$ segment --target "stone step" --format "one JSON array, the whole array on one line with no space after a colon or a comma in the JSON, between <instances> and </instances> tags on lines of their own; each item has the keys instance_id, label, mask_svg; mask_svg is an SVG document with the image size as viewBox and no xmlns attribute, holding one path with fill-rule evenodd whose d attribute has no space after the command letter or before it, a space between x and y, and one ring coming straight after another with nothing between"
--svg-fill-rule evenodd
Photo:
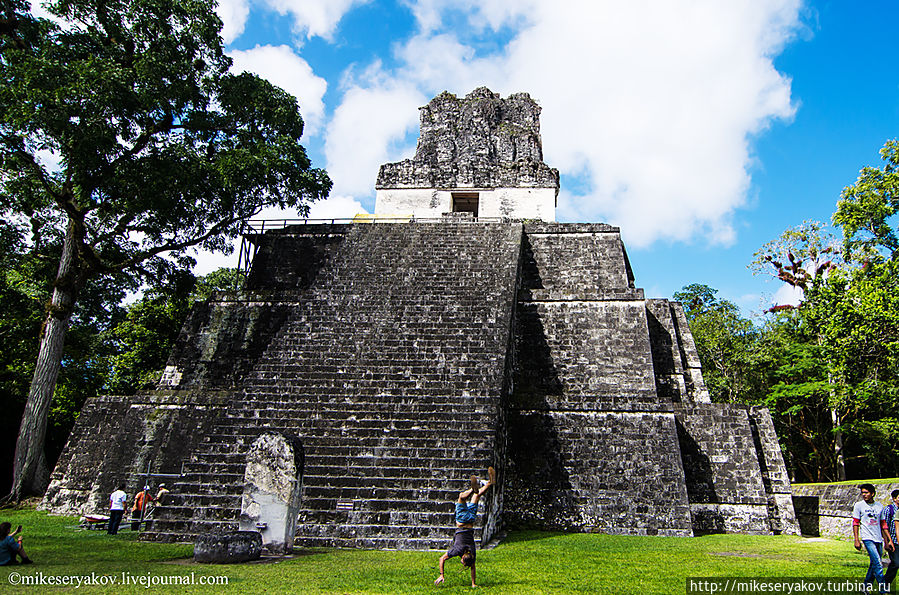
<instances>
[{"instance_id":1,"label":"stone step","mask_svg":"<svg viewBox=\"0 0 899 595\"><path fill-rule=\"evenodd\" d=\"M297 538L302 540L319 538L346 539L420 539L442 541L449 545L453 537L455 528L444 526L423 526L399 524L395 525L363 524L323 524L301 523L298 528ZM476 540L480 539L481 529L475 529L475 536Z\"/></svg>"},{"instance_id":2,"label":"stone step","mask_svg":"<svg viewBox=\"0 0 899 595\"><path fill-rule=\"evenodd\" d=\"M437 538L430 539L426 538L346 538L324 537L308 537L298 536L295 540L295 547L304 548L355 548L385 550L422 551L446 551L451 544L453 538L452 533L448 533L448 537L443 539ZM479 548L479 542L475 541Z\"/></svg>"},{"instance_id":3,"label":"stone step","mask_svg":"<svg viewBox=\"0 0 899 595\"><path fill-rule=\"evenodd\" d=\"M337 422L364 425L382 423L388 418L392 424L409 423L420 424L424 422L434 423L439 422L444 423L451 419L456 422L477 423L484 423L490 420L489 414L483 410L469 411L459 411L457 407L450 408L442 407L431 411L411 410L401 410L394 408L377 408L327 409L310 404L306 410L294 407L258 409L254 408L236 412L232 411L218 424L222 426L241 426L248 423L263 423L288 419L294 419L298 412L305 411L308 416L304 421L313 422Z\"/></svg>"},{"instance_id":4,"label":"stone step","mask_svg":"<svg viewBox=\"0 0 899 595\"><path fill-rule=\"evenodd\" d=\"M240 505L242 489L226 493L220 485L215 487L219 490L214 493L180 492L176 493L172 492L169 493L166 504L158 505L155 510L154 515L164 515L157 518L164 518L170 516L171 511L184 506L185 502L190 501L193 506L207 506L217 508L226 508ZM182 487L185 485L178 483L177 487Z\"/></svg>"},{"instance_id":5,"label":"stone step","mask_svg":"<svg viewBox=\"0 0 899 595\"><path fill-rule=\"evenodd\" d=\"M448 472L447 478L457 475L452 471L467 469L467 460L463 461L458 457L443 457L421 458L376 456L358 453L350 456L330 456L315 454L305 456L304 473L310 475L323 475L347 473L364 475L367 470L376 469L391 470L383 474L387 476L396 475L395 468L407 469L410 474L414 474L415 470L422 470ZM203 461L186 462L182 468L182 474L242 475L245 470L245 463L241 461L229 462L211 462L206 456Z\"/></svg>"},{"instance_id":6,"label":"stone step","mask_svg":"<svg viewBox=\"0 0 899 595\"><path fill-rule=\"evenodd\" d=\"M314 436L326 442L333 442L336 438L344 442L371 438L398 440L416 439L427 440L426 436L432 435L438 429L441 435L435 442L435 447L442 447L446 444L459 445L466 443L474 445L481 441L492 438L494 433L494 428L472 427L460 424L443 426L436 428L381 428L373 427L348 429L338 435L330 435ZM302 441L311 440L312 436L302 434L303 426L298 425L269 425L257 428L238 428L232 433L225 433L223 428L218 428L208 435L210 443L221 442L229 443L235 440L242 440L244 444L249 444L265 431L299 435Z\"/></svg>"},{"instance_id":7,"label":"stone step","mask_svg":"<svg viewBox=\"0 0 899 595\"><path fill-rule=\"evenodd\" d=\"M437 458L479 460L489 460L493 455L493 451L486 448L479 448L463 447L451 449L427 447L409 447L402 445L348 445L344 443L336 445L325 445L317 442L305 445L305 455L308 462L320 457L345 457L358 456L395 457L411 460L432 460ZM203 453L203 463L243 464L245 460L245 452L228 452L208 451ZM199 462L193 459L186 462Z\"/></svg>"},{"instance_id":8,"label":"stone step","mask_svg":"<svg viewBox=\"0 0 899 595\"><path fill-rule=\"evenodd\" d=\"M369 500L359 499L353 501L353 511L336 510L337 499L329 499L308 498L303 501L304 508L300 509L300 516L308 520L323 514L326 522L363 522L385 524L408 524L453 526L455 503L448 500L441 501L413 499Z\"/></svg>"},{"instance_id":9,"label":"stone step","mask_svg":"<svg viewBox=\"0 0 899 595\"><path fill-rule=\"evenodd\" d=\"M216 427L222 431L228 429L239 433L249 427L293 427L306 429L310 432L328 432L336 429L342 432L354 432L373 429L384 430L424 430L430 432L437 428L449 431L487 431L491 430L484 416L458 419L453 419L452 413L445 413L438 417L418 419L398 419L393 416L386 415L379 419L374 417L361 419L351 415L345 418L338 418L337 416L319 417L310 412L307 416L302 417L269 415L262 417L229 418Z\"/></svg>"},{"instance_id":10,"label":"stone step","mask_svg":"<svg viewBox=\"0 0 899 595\"><path fill-rule=\"evenodd\" d=\"M484 474L487 463L493 462L512 293L506 266L496 266L497 254L518 249L506 226L486 226L481 224L417 226L345 227L345 241L327 246L329 259L309 289L282 292L298 302L245 377L226 415L184 465L184 476L172 488L181 495L172 499L146 537L166 541L185 540L176 536L234 528L242 491L246 452L260 433L274 431L301 437L306 453L301 517L307 519L298 532L298 545L444 550L452 539L453 501L470 473ZM336 511L337 500L353 500L353 511Z\"/></svg>"},{"instance_id":11,"label":"stone step","mask_svg":"<svg viewBox=\"0 0 899 595\"><path fill-rule=\"evenodd\" d=\"M353 436L351 440L339 436L313 439L307 436L302 437L307 452L313 455L319 452L327 452L331 449L353 449L346 452L358 452L363 449L373 452L377 449L394 449L400 452L407 452L409 457L428 458L427 451L458 455L460 459L477 460L489 460L489 456L481 456L485 452L491 452L492 439L471 440L466 437L414 437L395 438L391 433L385 433L379 436ZM251 443L258 436L242 436L218 435L215 441L205 441L199 445L190 462L203 461L207 456L222 457L236 457L232 462L242 461ZM420 451L426 454L419 456L412 454ZM349 441L353 446L346 446ZM297 432L286 432L293 435Z\"/></svg>"},{"instance_id":12,"label":"stone step","mask_svg":"<svg viewBox=\"0 0 899 595\"><path fill-rule=\"evenodd\" d=\"M152 534L161 533L165 534L180 533L190 537L185 541L192 541L196 535L207 533L221 533L239 530L236 514L234 520L210 520L174 519L151 519L146 530L142 533L141 538L151 541L156 541Z\"/></svg>"},{"instance_id":13,"label":"stone step","mask_svg":"<svg viewBox=\"0 0 899 595\"><path fill-rule=\"evenodd\" d=\"M305 384L296 383L286 386L277 384L276 379L271 379L268 386L262 386L258 379L254 379L255 384L245 384L242 390L243 401L234 407L269 408L290 408L292 403L334 407L351 405L361 407L370 404L376 406L383 403L412 404L427 402L440 407L457 407L461 404L488 408L497 406L498 395L486 390L482 383L477 381L458 383L448 389L444 386L442 390L404 386L401 390L383 385L355 383L350 385L334 383L329 386L318 387ZM285 394L293 395L289 401L282 400Z\"/></svg>"}]
</instances>

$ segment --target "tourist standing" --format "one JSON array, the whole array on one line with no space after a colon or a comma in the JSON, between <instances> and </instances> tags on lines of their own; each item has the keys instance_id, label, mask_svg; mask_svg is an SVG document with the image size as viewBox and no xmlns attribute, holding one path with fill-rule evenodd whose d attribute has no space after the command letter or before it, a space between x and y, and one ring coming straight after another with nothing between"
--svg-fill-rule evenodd
<instances>
[{"instance_id":1,"label":"tourist standing","mask_svg":"<svg viewBox=\"0 0 899 595\"><path fill-rule=\"evenodd\" d=\"M882 504L874 500L876 490L872 484L866 483L859 486L861 498L854 506L852 514L852 525L855 549L859 550L864 546L869 556L869 566L865 579L865 584L871 584L876 581L882 592L884 586L884 579L881 561L882 549L885 542L888 553L894 551L894 545L890 535L884 515L884 508Z\"/></svg>"},{"instance_id":2,"label":"tourist standing","mask_svg":"<svg viewBox=\"0 0 899 595\"><path fill-rule=\"evenodd\" d=\"M143 490L136 495L132 508L132 518L131 527L132 531L140 531L140 524L144 517L144 512L147 505L148 501L152 501L152 497L149 493L150 487L149 485L145 485Z\"/></svg>"},{"instance_id":3,"label":"tourist standing","mask_svg":"<svg viewBox=\"0 0 899 595\"><path fill-rule=\"evenodd\" d=\"M111 535L117 534L118 529L125 511L125 506L128 499L127 495L124 490L125 486L123 482L110 496L110 512L107 533Z\"/></svg>"},{"instance_id":4,"label":"tourist standing","mask_svg":"<svg viewBox=\"0 0 899 595\"><path fill-rule=\"evenodd\" d=\"M896 514L899 509L899 489L891 491L892 503L884 509L884 518L887 524L889 534L894 546L892 550L888 550L890 561L889 567L884 574L884 581L887 585L891 585L899 569L899 542L896 530L899 523L899 515Z\"/></svg>"}]
</instances>

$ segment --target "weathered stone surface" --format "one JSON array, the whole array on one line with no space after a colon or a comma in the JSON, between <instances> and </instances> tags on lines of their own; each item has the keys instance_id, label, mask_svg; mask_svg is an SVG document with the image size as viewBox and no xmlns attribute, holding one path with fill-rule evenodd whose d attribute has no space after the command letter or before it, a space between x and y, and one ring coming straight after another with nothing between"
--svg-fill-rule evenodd
<instances>
[{"instance_id":1,"label":"weathered stone surface","mask_svg":"<svg viewBox=\"0 0 899 595\"><path fill-rule=\"evenodd\" d=\"M51 477L51 483L41 503L42 508L60 514L81 515L108 511L108 495L122 482L126 482L128 493L133 494L143 486L148 465L152 473L179 474L183 462L210 431L225 411L231 392L206 390L202 392L182 391L158 391L127 397L109 396L90 399L83 408Z\"/></svg>"},{"instance_id":2,"label":"weathered stone surface","mask_svg":"<svg viewBox=\"0 0 899 595\"><path fill-rule=\"evenodd\" d=\"M523 411L510 414L509 470L504 503L506 520L512 528L531 528L626 534L682 536L692 535L690 512L672 414L617 412Z\"/></svg>"},{"instance_id":3,"label":"weathered stone surface","mask_svg":"<svg viewBox=\"0 0 899 595\"><path fill-rule=\"evenodd\" d=\"M444 91L420 110L420 134L415 157L411 160L381 165L375 188L459 188L463 187L492 188L542 187L558 189L559 173L543 162L539 125L540 107L525 93L514 94L505 99L483 87L472 92L462 99Z\"/></svg>"},{"instance_id":4,"label":"weathered stone surface","mask_svg":"<svg viewBox=\"0 0 899 595\"><path fill-rule=\"evenodd\" d=\"M767 408L754 406L748 408L750 426L752 431L767 496L772 531L777 534L788 534L797 535L801 534L792 499L792 490L770 412Z\"/></svg>"},{"instance_id":5,"label":"weathered stone surface","mask_svg":"<svg viewBox=\"0 0 899 595\"><path fill-rule=\"evenodd\" d=\"M273 433L264 433L254 441L248 452L246 466L239 524L240 531L258 531L262 536L263 546L273 554L286 554L292 550L294 537L296 533L297 517L300 507L304 453L301 441L295 437L287 437Z\"/></svg>"},{"instance_id":6,"label":"weathered stone surface","mask_svg":"<svg viewBox=\"0 0 899 595\"><path fill-rule=\"evenodd\" d=\"M194 309L171 356L163 390L129 399L99 399L84 410L46 502L53 509L72 497L99 503L117 480L147 463L182 473L141 539L184 542L199 534L228 532L240 526L273 525L262 509L277 504L278 531L286 549L296 492L289 456L268 437L260 450L282 454L257 458L251 447L266 432L302 438L306 457L296 539L298 545L442 550L453 532L452 503L468 476L496 466L500 483L486 497L475 535L484 544L505 525L614 533L681 535L705 532L790 532L795 525L788 481L771 420L764 409L709 404L696 351L681 305L665 300L647 300L637 286L618 229L605 224L546 224L554 214L558 175L541 161L537 105L523 94L504 99L481 88L464 99L442 94L422 110L422 135L415 159L382 168L378 196L397 208L417 204L438 222L379 223L291 226L250 237L258 249L243 293L218 295ZM473 217L474 201L496 219ZM150 413L154 398L164 402L163 414ZM117 452L107 453L107 437L114 436ZM272 473L261 460L281 460ZM214 396L219 388L230 389L224 402ZM447 206L463 212L440 219ZM172 400L192 393L190 405Z\"/></svg>"},{"instance_id":7,"label":"weathered stone surface","mask_svg":"<svg viewBox=\"0 0 899 595\"><path fill-rule=\"evenodd\" d=\"M204 534L197 537L194 544L194 560L199 563L223 564L240 563L255 560L261 558L262 544L262 537L257 531L238 531L218 534Z\"/></svg>"},{"instance_id":8,"label":"weathered stone surface","mask_svg":"<svg viewBox=\"0 0 899 595\"><path fill-rule=\"evenodd\" d=\"M814 484L798 484L792 486L793 502L799 524L804 535L852 539L851 515L854 504L861 500L858 485ZM893 490L899 489L899 483L874 484L876 489L875 499L886 506L892 502L890 495Z\"/></svg>"},{"instance_id":9,"label":"weathered stone surface","mask_svg":"<svg viewBox=\"0 0 899 595\"><path fill-rule=\"evenodd\" d=\"M415 548L444 548L458 482L474 472L483 475L488 464L503 469L500 459L501 407L522 232L520 224L436 223L353 225L308 290L297 293L289 315L251 371L243 377L241 391L232 402L224 419L185 465L185 478L174 486L171 506L161 507L144 539L176 540L206 530L237 527L243 487L235 494L228 484L242 485L250 444L265 430L301 436L306 450L306 470L297 544ZM499 490L488 496L478 537L487 540L500 527L501 495ZM290 235L318 233L304 226L279 234L289 250L299 242ZM273 247L271 263L283 260ZM268 270L277 276L286 266Z\"/></svg>"}]
</instances>

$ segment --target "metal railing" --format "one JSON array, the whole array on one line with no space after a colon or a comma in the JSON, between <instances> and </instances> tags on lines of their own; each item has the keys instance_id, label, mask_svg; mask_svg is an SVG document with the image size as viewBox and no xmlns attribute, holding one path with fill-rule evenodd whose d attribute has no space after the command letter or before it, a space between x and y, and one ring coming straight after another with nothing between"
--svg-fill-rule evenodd
<instances>
[{"instance_id":1,"label":"metal railing","mask_svg":"<svg viewBox=\"0 0 899 595\"><path fill-rule=\"evenodd\" d=\"M272 231L294 226L319 225L347 225L352 224L401 223L405 224L424 223L504 223L511 222L512 218L502 217L434 217L424 218L411 215L359 215L349 218L312 219L308 218L247 220L242 224L240 232L241 238L237 268L242 278L246 281L254 258L258 249L258 244L247 237L261 235L268 231Z\"/></svg>"}]
</instances>

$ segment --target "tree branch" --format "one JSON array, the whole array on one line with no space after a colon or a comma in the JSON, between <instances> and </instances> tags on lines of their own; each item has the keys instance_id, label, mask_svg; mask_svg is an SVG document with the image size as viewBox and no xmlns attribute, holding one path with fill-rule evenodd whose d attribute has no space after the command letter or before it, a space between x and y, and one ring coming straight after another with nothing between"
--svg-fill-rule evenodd
<instances>
[{"instance_id":1,"label":"tree branch","mask_svg":"<svg viewBox=\"0 0 899 595\"><path fill-rule=\"evenodd\" d=\"M175 251L199 244L212 237L217 235L231 225L248 217L240 217L233 215L214 224L202 235L176 242L169 243L147 250L138 253L131 258L116 264L105 264L101 262L97 270L102 273L110 273L117 272L145 261L164 252ZM257 215L261 209L257 208L249 217ZM98 254L97 256L98 263L100 260ZM91 247L92 252L96 254Z\"/></svg>"}]
</instances>

